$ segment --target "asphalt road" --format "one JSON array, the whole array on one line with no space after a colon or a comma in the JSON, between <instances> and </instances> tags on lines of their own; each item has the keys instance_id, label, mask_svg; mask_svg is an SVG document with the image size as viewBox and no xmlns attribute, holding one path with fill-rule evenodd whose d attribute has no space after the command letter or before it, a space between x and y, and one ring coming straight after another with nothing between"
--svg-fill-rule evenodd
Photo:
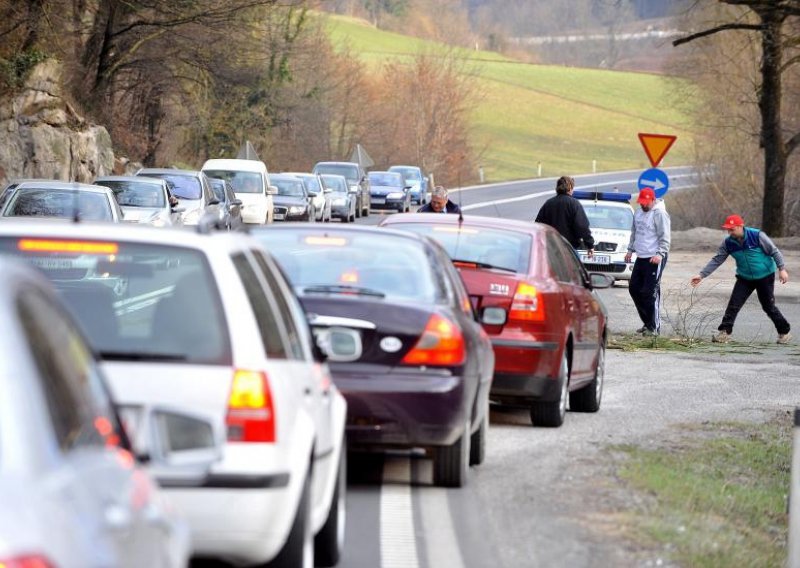
<instances>
[{"instance_id":1,"label":"asphalt road","mask_svg":"<svg viewBox=\"0 0 800 568\"><path fill-rule=\"evenodd\" d=\"M568 413L564 426L557 429L532 428L526 411L493 407L486 463L472 470L467 487L454 491L431 486L431 462L420 455L352 456L348 493L348 526L345 552L340 566L350 567L550 567L647 566L670 565L661 550L643 548L625 539L616 520L621 513L641 506L641 498L622 486L614 472L613 444L650 444L674 433L677 425L713 420L761 419L777 411L789 411L800 399L800 383L795 379L800 361L799 347L774 345L774 331L753 297L742 312L734 334L740 342L694 353L608 350L604 399L600 412L593 414ZM716 327L732 284L733 266L724 266L693 293L687 282L712 254L689 247L673 251L663 281L666 334L675 334L672 322L683 323L698 337L708 338ZM467 213L532 220L544 200L553 194L555 178L451 190L451 196ZM609 312L609 325L613 333L629 333L639 326L625 283L600 292ZM635 192L639 171L576 177L577 188ZM800 282L776 287L778 303L791 323L800 321ZM693 185L695 180L689 168L668 168L673 192ZM800 252L785 251L790 272L800 281ZM375 225L387 213L374 213L359 223Z\"/></svg>"}]
</instances>

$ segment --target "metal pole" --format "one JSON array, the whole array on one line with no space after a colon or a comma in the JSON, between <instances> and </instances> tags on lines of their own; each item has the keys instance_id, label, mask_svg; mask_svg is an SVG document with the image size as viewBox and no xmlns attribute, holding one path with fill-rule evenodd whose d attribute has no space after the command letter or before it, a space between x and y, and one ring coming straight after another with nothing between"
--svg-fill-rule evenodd
<instances>
[{"instance_id":1,"label":"metal pole","mask_svg":"<svg viewBox=\"0 0 800 568\"><path fill-rule=\"evenodd\" d=\"M788 556L787 563L788 568L800 568L800 408L795 407L794 416L793 443L790 486L789 503Z\"/></svg>"},{"instance_id":2,"label":"metal pole","mask_svg":"<svg viewBox=\"0 0 800 568\"><path fill-rule=\"evenodd\" d=\"M596 167L597 163L596 160L592 160L592 169L593 173L596 173Z\"/></svg>"},{"instance_id":3,"label":"metal pole","mask_svg":"<svg viewBox=\"0 0 800 568\"><path fill-rule=\"evenodd\" d=\"M479 166L479 171L480 183L484 184L484 170L482 166Z\"/></svg>"}]
</instances>

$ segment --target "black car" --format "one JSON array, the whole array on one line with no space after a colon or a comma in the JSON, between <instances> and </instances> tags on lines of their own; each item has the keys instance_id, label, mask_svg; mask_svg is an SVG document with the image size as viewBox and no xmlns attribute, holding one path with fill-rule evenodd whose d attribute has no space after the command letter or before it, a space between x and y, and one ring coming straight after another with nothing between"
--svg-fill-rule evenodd
<instances>
[{"instance_id":1,"label":"black car","mask_svg":"<svg viewBox=\"0 0 800 568\"><path fill-rule=\"evenodd\" d=\"M278 260L297 293L320 344L324 347L330 327L350 329L359 348L350 362L329 362L333 379L348 401L347 437L349 449L380 448L424 448L433 458L434 484L459 487L465 483L469 466L483 462L488 428L488 395L495 360L489 338L482 328L458 273L443 248L431 239L410 233L371 227L302 226L297 224L259 228L253 233Z\"/></svg>"},{"instance_id":2,"label":"black car","mask_svg":"<svg viewBox=\"0 0 800 568\"><path fill-rule=\"evenodd\" d=\"M242 212L243 204L241 200L237 198L229 181L217 178L208 178L212 189L215 195L220 202L220 220L224 227L230 230L238 228L243 225Z\"/></svg>"},{"instance_id":3,"label":"black car","mask_svg":"<svg viewBox=\"0 0 800 568\"><path fill-rule=\"evenodd\" d=\"M294 175L282 174L271 174L270 179L272 185L278 188L278 193L273 196L274 221L315 221L316 215L314 205L303 181Z\"/></svg>"}]
</instances>

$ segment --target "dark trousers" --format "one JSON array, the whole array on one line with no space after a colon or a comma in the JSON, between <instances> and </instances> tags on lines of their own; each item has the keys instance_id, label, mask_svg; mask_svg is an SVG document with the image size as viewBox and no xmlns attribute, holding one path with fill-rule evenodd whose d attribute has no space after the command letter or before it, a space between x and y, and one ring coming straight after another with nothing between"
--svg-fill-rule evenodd
<instances>
[{"instance_id":1,"label":"dark trousers","mask_svg":"<svg viewBox=\"0 0 800 568\"><path fill-rule=\"evenodd\" d=\"M787 334L790 330L790 325L775 304L774 291L775 275L771 274L761 279L749 280L736 276L736 281L721 323L718 328L731 334L735 320L740 310L755 289L758 299L763 310L773 322L779 334Z\"/></svg>"},{"instance_id":2,"label":"dark trousers","mask_svg":"<svg viewBox=\"0 0 800 568\"><path fill-rule=\"evenodd\" d=\"M660 330L660 280L667 261L667 255L663 255L660 265L651 263L649 258L637 258L634 264L629 285L629 293L635 305L641 320L647 329L658 334Z\"/></svg>"}]
</instances>

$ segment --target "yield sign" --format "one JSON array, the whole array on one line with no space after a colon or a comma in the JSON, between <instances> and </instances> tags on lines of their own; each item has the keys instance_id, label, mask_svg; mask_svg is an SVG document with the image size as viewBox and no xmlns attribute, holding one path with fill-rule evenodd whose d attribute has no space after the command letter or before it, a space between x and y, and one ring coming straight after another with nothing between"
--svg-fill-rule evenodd
<instances>
[{"instance_id":1,"label":"yield sign","mask_svg":"<svg viewBox=\"0 0 800 568\"><path fill-rule=\"evenodd\" d=\"M677 138L676 136L670 135L639 133L638 136L650 161L651 165L656 168Z\"/></svg>"}]
</instances>

